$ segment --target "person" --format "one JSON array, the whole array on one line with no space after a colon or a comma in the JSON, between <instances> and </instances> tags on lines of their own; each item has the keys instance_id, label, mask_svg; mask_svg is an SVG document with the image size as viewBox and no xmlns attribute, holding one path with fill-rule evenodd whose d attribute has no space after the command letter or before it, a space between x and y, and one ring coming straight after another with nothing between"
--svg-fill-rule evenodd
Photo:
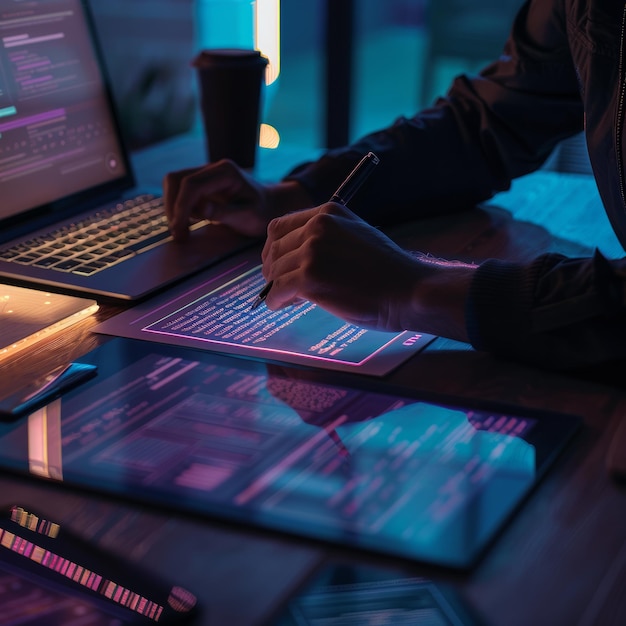
<instances>
[{"instance_id":1,"label":"person","mask_svg":"<svg viewBox=\"0 0 626 626\"><path fill-rule=\"evenodd\" d=\"M164 181L165 205L173 237L184 240L190 216L206 216L253 236L267 236L262 254L263 274L273 284L265 304L273 310L304 299L310 300L349 322L375 329L419 331L470 342L475 349L536 365L565 369L626 360L626 258L608 259L598 252L580 259L549 252L522 264L494 258L475 265L411 254L401 249L378 229L387 224L469 209L510 187L512 180L540 168L559 142L584 130L595 179L606 211L622 246L626 246L626 177L624 127L626 120L626 67L624 63L626 7L610 0L527 0L517 15L501 56L475 76L458 76L445 96L410 118L402 117L389 126L341 148L329 150L316 161L301 165L275 184L261 184L228 161L168 174ZM345 175L368 150L380 156L380 165L347 207L326 202Z\"/></svg>"}]
</instances>

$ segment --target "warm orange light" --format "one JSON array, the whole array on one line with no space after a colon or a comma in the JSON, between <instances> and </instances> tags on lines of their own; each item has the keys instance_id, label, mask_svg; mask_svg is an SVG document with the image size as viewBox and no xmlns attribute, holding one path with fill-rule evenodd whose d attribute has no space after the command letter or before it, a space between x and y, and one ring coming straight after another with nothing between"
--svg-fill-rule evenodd
<instances>
[{"instance_id":1,"label":"warm orange light","mask_svg":"<svg viewBox=\"0 0 626 626\"><path fill-rule=\"evenodd\" d=\"M276 128L263 122L260 126L260 136L259 143L260 147L265 148L273 149L277 148L280 142L280 136Z\"/></svg>"},{"instance_id":2,"label":"warm orange light","mask_svg":"<svg viewBox=\"0 0 626 626\"><path fill-rule=\"evenodd\" d=\"M261 51L261 53L269 59L269 63L266 71L266 84L268 85L272 83L277 79L280 72L280 0L256 0L255 7L255 27L254 31L255 43L255 48Z\"/></svg>"}]
</instances>

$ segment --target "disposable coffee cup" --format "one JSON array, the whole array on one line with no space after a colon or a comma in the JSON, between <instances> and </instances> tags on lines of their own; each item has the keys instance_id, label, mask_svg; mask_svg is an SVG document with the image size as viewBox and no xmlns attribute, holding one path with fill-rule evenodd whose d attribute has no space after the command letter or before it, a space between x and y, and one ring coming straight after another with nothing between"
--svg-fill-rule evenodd
<instances>
[{"instance_id":1,"label":"disposable coffee cup","mask_svg":"<svg viewBox=\"0 0 626 626\"><path fill-rule=\"evenodd\" d=\"M193 61L193 65L197 70L201 111L205 134L208 162L215 162L224 158L230 159L246 170L254 168L260 131L260 115L263 83L268 59L255 50L231 48L202 50Z\"/></svg>"}]
</instances>

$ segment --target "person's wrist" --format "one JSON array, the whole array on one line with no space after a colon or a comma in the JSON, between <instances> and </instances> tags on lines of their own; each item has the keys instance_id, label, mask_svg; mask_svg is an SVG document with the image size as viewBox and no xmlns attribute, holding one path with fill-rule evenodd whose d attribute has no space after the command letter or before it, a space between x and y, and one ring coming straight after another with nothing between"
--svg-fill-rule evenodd
<instances>
[{"instance_id":1,"label":"person's wrist","mask_svg":"<svg viewBox=\"0 0 626 626\"><path fill-rule=\"evenodd\" d=\"M267 186L268 222L275 217L279 217L287 213L300 210L313 206L313 201L303 187L297 181L285 181Z\"/></svg>"},{"instance_id":2,"label":"person's wrist","mask_svg":"<svg viewBox=\"0 0 626 626\"><path fill-rule=\"evenodd\" d=\"M465 307L471 283L477 266L469 263L439 259L427 256L420 256L419 277L414 281L411 296L409 328L461 341L468 342L465 314Z\"/></svg>"}]
</instances>

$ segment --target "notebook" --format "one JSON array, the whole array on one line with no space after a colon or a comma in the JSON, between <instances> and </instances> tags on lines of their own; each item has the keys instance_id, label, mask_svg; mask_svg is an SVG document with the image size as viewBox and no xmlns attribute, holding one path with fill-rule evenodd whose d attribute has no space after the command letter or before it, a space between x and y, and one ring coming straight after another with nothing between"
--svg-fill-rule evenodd
<instances>
[{"instance_id":1,"label":"notebook","mask_svg":"<svg viewBox=\"0 0 626 626\"><path fill-rule=\"evenodd\" d=\"M41 340L58 332L94 313L99 308L95 300L8 285L0 285L0 362Z\"/></svg>"},{"instance_id":2,"label":"notebook","mask_svg":"<svg viewBox=\"0 0 626 626\"><path fill-rule=\"evenodd\" d=\"M0 0L0 277L15 284L38 285L79 295L86 294L120 300L138 300L252 243L223 226L199 222L193 225L190 239L183 244L170 239L159 190L138 189L121 133L86 0Z\"/></svg>"}]
</instances>

